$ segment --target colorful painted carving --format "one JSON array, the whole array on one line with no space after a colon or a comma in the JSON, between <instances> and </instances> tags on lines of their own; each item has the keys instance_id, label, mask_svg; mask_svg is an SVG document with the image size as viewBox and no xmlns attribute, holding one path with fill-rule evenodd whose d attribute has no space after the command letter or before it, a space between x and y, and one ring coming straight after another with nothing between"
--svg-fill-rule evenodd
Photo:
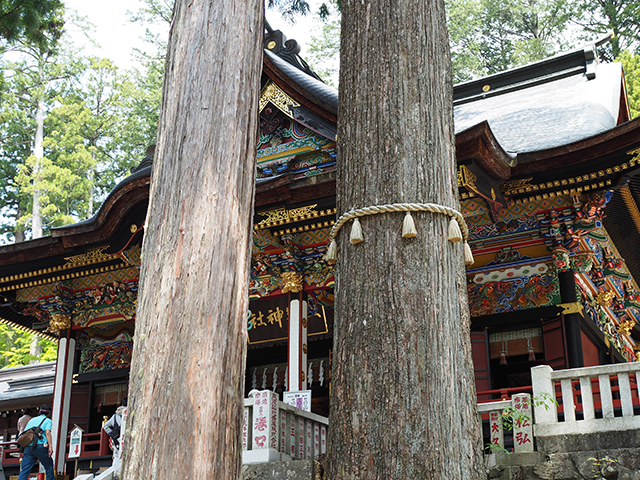
<instances>
[{"instance_id":1,"label":"colorful painted carving","mask_svg":"<svg viewBox=\"0 0 640 480\"><path fill-rule=\"evenodd\" d=\"M577 252L571 259L571 268L575 271L579 273L588 273L592 268L594 263L593 256L590 252Z\"/></svg>"},{"instance_id":2,"label":"colorful painted carving","mask_svg":"<svg viewBox=\"0 0 640 480\"><path fill-rule=\"evenodd\" d=\"M49 326L45 331L53 333L57 333L63 330L68 330L71 326L71 316L63 314L51 314Z\"/></svg>"},{"instance_id":3,"label":"colorful painted carving","mask_svg":"<svg viewBox=\"0 0 640 480\"><path fill-rule=\"evenodd\" d=\"M79 373L85 373L105 371L125 368L129 368L131 363L131 357L133 345L133 341L117 341L115 342L110 342L97 345L87 345L82 349L79 368Z\"/></svg>"},{"instance_id":4,"label":"colorful painted carving","mask_svg":"<svg viewBox=\"0 0 640 480\"><path fill-rule=\"evenodd\" d=\"M137 302L137 284L134 291L133 286L122 282L114 282L114 283L101 286L86 290L81 293L85 296L80 298L75 305L72 318L74 326L85 328L91 326L131 320L135 317Z\"/></svg>"},{"instance_id":5,"label":"colorful painted carving","mask_svg":"<svg viewBox=\"0 0 640 480\"><path fill-rule=\"evenodd\" d=\"M560 303L559 286L556 274L547 273L530 277L523 277L497 282L490 282L478 285L472 284L467 285L471 314L473 316L481 316L552 305Z\"/></svg>"},{"instance_id":6,"label":"colorful painted carving","mask_svg":"<svg viewBox=\"0 0 640 480\"><path fill-rule=\"evenodd\" d=\"M571 269L570 259L568 250L562 247L556 247L553 251L552 255L553 259L553 265L557 272L565 272Z\"/></svg>"}]
</instances>

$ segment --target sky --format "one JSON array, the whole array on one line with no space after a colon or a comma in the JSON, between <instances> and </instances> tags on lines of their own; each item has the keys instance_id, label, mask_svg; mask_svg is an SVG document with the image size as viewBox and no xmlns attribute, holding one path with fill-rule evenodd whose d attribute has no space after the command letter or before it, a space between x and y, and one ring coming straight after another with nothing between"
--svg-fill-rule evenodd
<instances>
[{"instance_id":1,"label":"sky","mask_svg":"<svg viewBox=\"0 0 640 480\"><path fill-rule=\"evenodd\" d=\"M130 21L127 12L136 12L144 3L139 0L64 0L68 10L73 8L80 16L84 17L95 26L95 31L89 34L101 47L92 46L79 29L67 24L67 28L76 47L84 46L84 54L110 58L117 66L127 69L132 67L135 62L132 56L133 47L144 48L144 43L141 38L144 34L146 27ZM268 9L266 16L272 28L281 30L288 38L297 40L302 46L301 54L304 58L305 42L309 42L310 18L302 18L292 25L275 12ZM319 1L310 1L312 12L316 12ZM168 26L163 25L158 31L168 35Z\"/></svg>"}]
</instances>

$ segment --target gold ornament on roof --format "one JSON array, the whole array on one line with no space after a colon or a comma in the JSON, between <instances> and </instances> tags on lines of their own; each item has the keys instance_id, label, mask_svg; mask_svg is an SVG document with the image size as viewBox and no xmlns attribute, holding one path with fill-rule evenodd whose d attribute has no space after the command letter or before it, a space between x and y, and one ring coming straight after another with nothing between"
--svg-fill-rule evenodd
<instances>
[{"instance_id":1,"label":"gold ornament on roof","mask_svg":"<svg viewBox=\"0 0 640 480\"><path fill-rule=\"evenodd\" d=\"M260 94L259 107L260 114L269 102L270 103L283 113L292 118L291 108L300 106L301 105L289 96L274 83L269 81Z\"/></svg>"},{"instance_id":2,"label":"gold ornament on roof","mask_svg":"<svg viewBox=\"0 0 640 480\"><path fill-rule=\"evenodd\" d=\"M599 292L595 298L596 302L599 306L608 306L611 300L615 297L615 293L611 291L607 290Z\"/></svg>"},{"instance_id":3,"label":"gold ornament on roof","mask_svg":"<svg viewBox=\"0 0 640 480\"><path fill-rule=\"evenodd\" d=\"M73 256L69 257L65 257L66 262L65 267L72 267L98 263L109 261L118 257L113 254L104 253L104 250L108 249L110 245L103 246L88 250L83 254Z\"/></svg>"},{"instance_id":4,"label":"gold ornament on roof","mask_svg":"<svg viewBox=\"0 0 640 480\"><path fill-rule=\"evenodd\" d=\"M631 332L631 330L635 327L636 323L634 320L625 320L627 321L623 321L618 324L617 329L619 333L626 336L630 336Z\"/></svg>"},{"instance_id":5,"label":"gold ornament on roof","mask_svg":"<svg viewBox=\"0 0 640 480\"><path fill-rule=\"evenodd\" d=\"M303 287L303 280L301 275L296 272L286 272L282 274L282 283L283 281L282 293L287 293L291 292L294 293L298 293L302 291Z\"/></svg>"},{"instance_id":6,"label":"gold ornament on roof","mask_svg":"<svg viewBox=\"0 0 640 480\"><path fill-rule=\"evenodd\" d=\"M57 333L56 334L62 330L66 330L71 327L71 316L67 314L51 314L51 317L49 327L45 331L53 333Z\"/></svg>"},{"instance_id":7,"label":"gold ornament on roof","mask_svg":"<svg viewBox=\"0 0 640 480\"><path fill-rule=\"evenodd\" d=\"M263 212L259 212L258 215L267 217L257 224L260 225L282 222L283 223L287 223L291 220L301 220L306 218L317 217L324 213L330 214L327 212L319 212L314 208L318 205L316 204L306 206L288 210L284 208Z\"/></svg>"}]
</instances>

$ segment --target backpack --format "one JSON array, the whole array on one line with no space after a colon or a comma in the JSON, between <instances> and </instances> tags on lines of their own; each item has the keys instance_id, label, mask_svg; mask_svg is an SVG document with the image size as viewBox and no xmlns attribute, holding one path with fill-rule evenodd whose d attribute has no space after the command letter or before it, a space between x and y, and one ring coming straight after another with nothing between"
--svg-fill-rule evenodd
<instances>
[{"instance_id":1,"label":"backpack","mask_svg":"<svg viewBox=\"0 0 640 480\"><path fill-rule=\"evenodd\" d=\"M114 420L114 425L109 435L113 442L116 447L120 446L119 445L119 440L121 429L121 427L117 420L119 418L118 417L117 414Z\"/></svg>"}]
</instances>

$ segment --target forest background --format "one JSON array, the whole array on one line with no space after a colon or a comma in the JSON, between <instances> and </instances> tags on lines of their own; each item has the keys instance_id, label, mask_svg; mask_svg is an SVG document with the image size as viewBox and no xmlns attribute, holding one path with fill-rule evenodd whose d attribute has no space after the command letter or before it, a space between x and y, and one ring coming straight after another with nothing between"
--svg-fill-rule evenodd
<instances>
[{"instance_id":1,"label":"forest background","mask_svg":"<svg viewBox=\"0 0 640 480\"><path fill-rule=\"evenodd\" d=\"M51 228L81 221L93 216L110 190L144 158L147 147L155 143L160 106L167 38L156 31L168 31L174 0L144 0L140 9L129 13L129 20L147 27L141 47L135 49L126 69L117 64L118 60L86 55L67 31L80 32L91 43L92 31L91 19L81 18L61 0L5 0L0 3L0 244L25 241L48 234ZM623 64L632 117L640 116L640 0L446 0L454 80L458 83L524 65L592 43L613 32L613 39L599 47L600 62L618 61ZM327 83L337 88L340 41L340 0L308 4L303 0L267 0L267 8L284 18L305 25L304 31L317 33L304 40L309 48L300 54ZM0 323L0 369L56 359L56 344Z\"/></svg>"}]
</instances>

